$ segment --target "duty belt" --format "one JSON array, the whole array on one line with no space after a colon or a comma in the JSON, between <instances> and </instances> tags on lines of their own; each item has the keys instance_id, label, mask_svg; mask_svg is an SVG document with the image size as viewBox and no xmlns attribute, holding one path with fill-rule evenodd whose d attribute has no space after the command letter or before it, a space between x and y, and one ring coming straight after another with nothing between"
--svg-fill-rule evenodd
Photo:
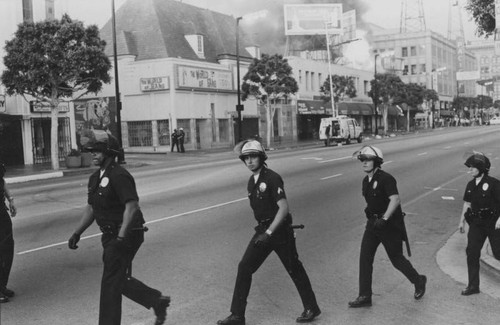
<instances>
[{"instance_id":1,"label":"duty belt","mask_svg":"<svg viewBox=\"0 0 500 325\"><path fill-rule=\"evenodd\" d=\"M121 227L121 224L117 225L109 224L105 224L107 225L99 226L99 227L102 233L105 234L110 234L116 236L117 236ZM147 232L148 228L142 225L138 225L131 228L129 229L132 231L142 231Z\"/></svg>"},{"instance_id":2,"label":"duty belt","mask_svg":"<svg viewBox=\"0 0 500 325\"><path fill-rule=\"evenodd\" d=\"M488 219L496 217L499 214L493 209L486 208L484 209L474 210L470 212L470 217L474 219L474 218L481 219Z\"/></svg>"}]
</instances>

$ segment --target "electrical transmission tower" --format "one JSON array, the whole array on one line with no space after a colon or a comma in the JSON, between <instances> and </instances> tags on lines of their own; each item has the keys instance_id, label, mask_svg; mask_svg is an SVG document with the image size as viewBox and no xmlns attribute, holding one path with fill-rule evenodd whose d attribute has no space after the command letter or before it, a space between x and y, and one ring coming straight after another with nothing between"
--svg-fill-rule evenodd
<instances>
[{"instance_id":1,"label":"electrical transmission tower","mask_svg":"<svg viewBox=\"0 0 500 325\"><path fill-rule=\"evenodd\" d=\"M462 9L458 1L459 0L450 0L449 4L448 31L448 36L447 36L449 40L456 40L457 46L457 54L458 64L457 71L464 71L465 59L465 40L464 31L461 13Z\"/></svg>"},{"instance_id":2,"label":"electrical transmission tower","mask_svg":"<svg viewBox=\"0 0 500 325\"><path fill-rule=\"evenodd\" d=\"M400 33L424 31L426 30L426 26L424 13L422 0L402 0L401 5L400 29Z\"/></svg>"}]
</instances>

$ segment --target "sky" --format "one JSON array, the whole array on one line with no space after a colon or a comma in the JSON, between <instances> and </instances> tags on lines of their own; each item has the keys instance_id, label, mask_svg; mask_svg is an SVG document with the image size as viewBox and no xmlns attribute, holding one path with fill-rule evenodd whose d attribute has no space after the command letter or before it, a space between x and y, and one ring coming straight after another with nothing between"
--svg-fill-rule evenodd
<instances>
[{"instance_id":1,"label":"sky","mask_svg":"<svg viewBox=\"0 0 500 325\"><path fill-rule=\"evenodd\" d=\"M101 28L111 16L111 0L107 1L103 0L55 0L56 12L60 14L62 10L68 12L71 17L81 20L87 24L96 24ZM402 0L344 0L344 3L354 3L364 9L365 13L361 16L365 21L373 23L385 28L399 28L400 23L401 7ZM182 2L232 15L236 17L242 15L252 9L256 6L267 3L275 5L287 2L297 3L299 0L256 0L252 1L244 0L182 0ZM440 33L446 37L448 28L448 11L450 0L422 0L427 28ZM462 9L462 19L466 41L477 39L474 34L475 32L475 27L468 12ZM115 0L115 6L117 10L126 0ZM467 0L458 0L463 8ZM409 0L410 3L414 3L418 0ZM310 0L303 0L309 2L314 2Z\"/></svg>"}]
</instances>

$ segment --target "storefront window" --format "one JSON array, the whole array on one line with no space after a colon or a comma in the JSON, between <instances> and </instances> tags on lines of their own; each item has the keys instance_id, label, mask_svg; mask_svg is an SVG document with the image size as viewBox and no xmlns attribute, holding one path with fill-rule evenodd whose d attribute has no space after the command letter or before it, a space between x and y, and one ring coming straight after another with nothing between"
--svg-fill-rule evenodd
<instances>
[{"instance_id":1,"label":"storefront window","mask_svg":"<svg viewBox=\"0 0 500 325\"><path fill-rule=\"evenodd\" d=\"M227 119L220 119L218 120L219 138L219 142L228 142L229 140L229 120Z\"/></svg>"},{"instance_id":2,"label":"storefront window","mask_svg":"<svg viewBox=\"0 0 500 325\"><path fill-rule=\"evenodd\" d=\"M129 146L133 147L152 146L152 130L151 121L130 121L127 122L129 138Z\"/></svg>"},{"instance_id":3,"label":"storefront window","mask_svg":"<svg viewBox=\"0 0 500 325\"><path fill-rule=\"evenodd\" d=\"M169 120L158 120L157 122L157 126L158 130L157 131L158 135L158 139L159 145L170 145L170 133L171 133L169 129Z\"/></svg>"}]
</instances>

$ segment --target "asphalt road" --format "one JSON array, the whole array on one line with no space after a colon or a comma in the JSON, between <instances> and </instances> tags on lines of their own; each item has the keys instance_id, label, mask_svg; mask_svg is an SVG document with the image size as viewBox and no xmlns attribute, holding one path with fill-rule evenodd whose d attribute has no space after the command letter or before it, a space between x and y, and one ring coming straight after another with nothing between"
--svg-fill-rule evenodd
<instances>
[{"instance_id":1,"label":"asphalt road","mask_svg":"<svg viewBox=\"0 0 500 325\"><path fill-rule=\"evenodd\" d=\"M282 175L294 222L305 224L306 229L296 231L299 254L310 277L323 313L314 324L495 324L500 317L499 300L485 294L464 298L459 293L465 284L456 282L441 270L436 262L436 253L456 229L465 185L470 178L464 165L463 153L474 148L489 154L493 167L490 174L500 176L499 127L472 127L371 142L384 151L385 163L383 168L396 177L405 212L413 256L411 260L418 271L429 276L428 292L420 302L413 299L413 287L390 263L383 249L379 249L374 268L374 307L360 310L347 309L347 302L357 296L359 246L364 226L364 203L360 190L363 174L360 164L350 157L358 145L270 152L268 166ZM131 170L136 179L142 208L148 222L146 241L135 259L133 273L143 281L173 297L167 324L211 324L228 315L238 262L252 234L254 223L246 194L249 171L237 159L223 160L208 158L196 160L196 165L183 164L173 168L160 163ZM102 252L96 226L88 229L75 252L67 249L66 241L76 226L86 199L86 175L12 185L19 213L14 222L16 253L10 285L17 295L12 301L1 306L1 324L20 325L97 324ZM294 324L302 309L297 292L277 257L272 255L255 275L247 310L247 325ZM148 325L154 322L153 313L124 298L123 324Z\"/></svg>"}]
</instances>

